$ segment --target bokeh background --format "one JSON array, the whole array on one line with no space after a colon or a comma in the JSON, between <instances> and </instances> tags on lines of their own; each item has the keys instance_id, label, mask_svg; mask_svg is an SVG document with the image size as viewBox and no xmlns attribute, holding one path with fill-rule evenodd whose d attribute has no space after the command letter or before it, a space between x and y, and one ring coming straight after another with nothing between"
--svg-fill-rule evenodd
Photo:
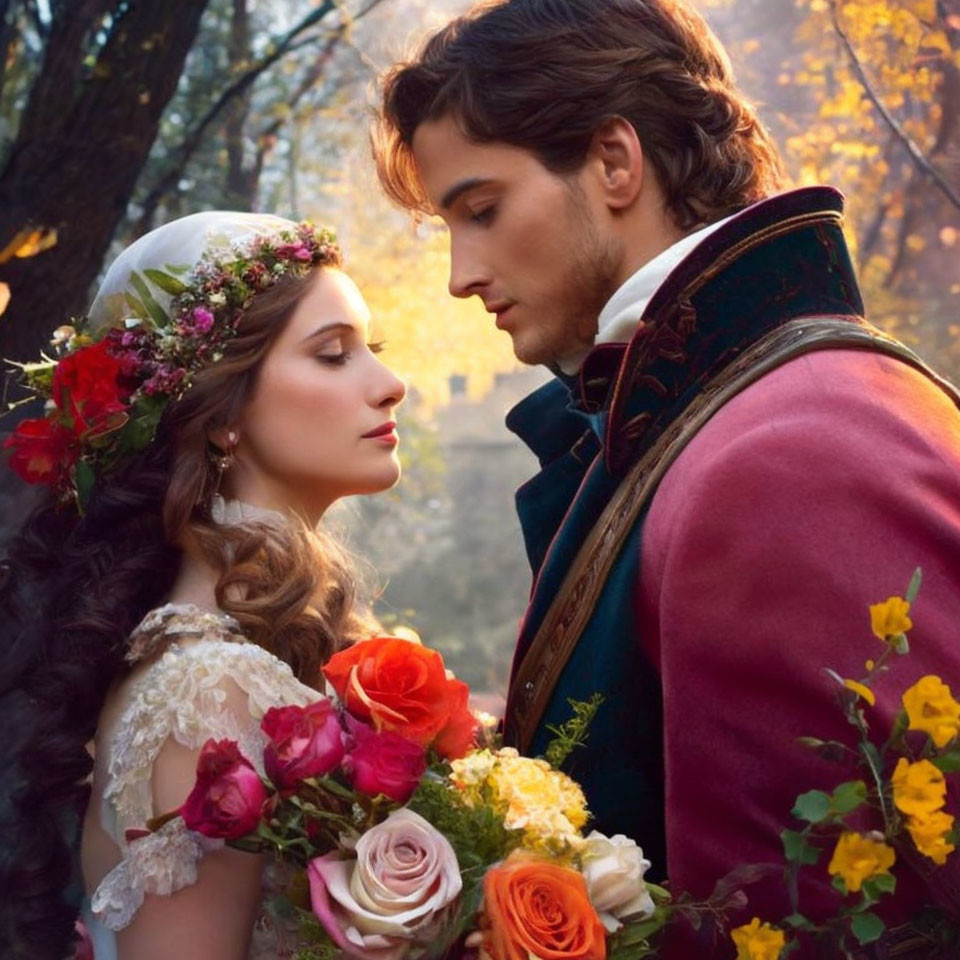
<instances>
[{"instance_id":1,"label":"bokeh background","mask_svg":"<svg viewBox=\"0 0 960 960\"><path fill-rule=\"evenodd\" d=\"M518 618L530 583L512 503L514 489L536 469L532 458L502 426L505 411L546 378L541 371L520 367L478 303L453 300L446 291L448 262L443 225L429 221L416 225L381 197L370 161L368 130L376 73L414 47L419 38L468 6L454 0L0 0L0 357L22 361L40 352L55 327L82 312L111 254L151 227L186 213L213 208L254 209L329 223L339 229L352 273L374 309L376 338L388 341L386 359L412 386L401 424L405 480L390 494L343 503L328 519L365 562L383 622L410 627L444 652L453 668L494 703L505 685ZM696 4L726 45L741 84L777 137L795 185L831 182L847 194L849 235L872 320L902 338L955 380L960 366L960 0L703 0ZM2 470L0 540L7 539L31 496ZM15 414L0 422L0 434L13 429Z\"/></svg>"}]
</instances>

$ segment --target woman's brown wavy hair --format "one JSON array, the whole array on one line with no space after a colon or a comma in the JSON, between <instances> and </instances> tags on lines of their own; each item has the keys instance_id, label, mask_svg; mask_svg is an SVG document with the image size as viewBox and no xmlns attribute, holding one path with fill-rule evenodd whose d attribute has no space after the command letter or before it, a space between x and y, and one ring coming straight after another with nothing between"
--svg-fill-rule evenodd
<instances>
[{"instance_id":1,"label":"woman's brown wavy hair","mask_svg":"<svg viewBox=\"0 0 960 960\"><path fill-rule=\"evenodd\" d=\"M286 524L262 523L222 526L210 520L210 504L216 483L215 454L209 439L211 431L234 424L251 395L261 364L318 271L301 278L286 278L258 297L245 313L237 336L230 342L222 360L199 373L189 391L167 416L167 426L175 441L175 454L163 511L167 539L199 553L220 574L215 593L219 607L239 621L247 637L289 663L297 676L306 684L322 688L320 667L337 649L373 632L372 621L355 606L355 571L347 556L331 537L291 518Z\"/></svg>"},{"instance_id":2,"label":"woman's brown wavy hair","mask_svg":"<svg viewBox=\"0 0 960 960\"><path fill-rule=\"evenodd\" d=\"M60 960L69 955L82 888L77 857L80 826L90 792L91 757L87 749L110 686L130 668L125 659L131 631L149 611L167 599L183 559L183 547L200 552L219 573L217 602L240 622L248 638L274 652L308 685L321 687L320 665L337 648L373 632L374 625L355 604L355 576L346 557L331 539L298 522L220 526L211 521L209 506L215 483L217 453L208 439L211 430L232 424L253 389L260 366L315 275L285 278L255 299L220 361L201 373L183 399L168 406L154 441L120 470L97 482L83 516L58 508L51 498L39 505L10 546L4 565L7 579L0 586L0 798L0 939L5 960Z\"/></svg>"},{"instance_id":3,"label":"woman's brown wavy hair","mask_svg":"<svg viewBox=\"0 0 960 960\"><path fill-rule=\"evenodd\" d=\"M382 186L399 205L428 214L431 210L412 155L412 139L421 122L453 116L466 136L479 143L501 142L529 150L554 174L570 174L583 165L594 133L606 119L619 115L635 127L647 159L652 163L677 225L683 228L717 219L779 190L784 170L776 147L751 106L736 88L728 58L702 17L680 0L508 0L480 5L435 33L412 60L395 65L381 77L382 104L373 133L374 153Z\"/></svg>"}]
</instances>

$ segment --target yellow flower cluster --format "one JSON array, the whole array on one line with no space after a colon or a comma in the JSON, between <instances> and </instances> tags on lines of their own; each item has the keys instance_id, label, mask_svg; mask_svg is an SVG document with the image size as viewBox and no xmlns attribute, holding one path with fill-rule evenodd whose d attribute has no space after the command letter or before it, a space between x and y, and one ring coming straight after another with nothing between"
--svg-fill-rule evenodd
<instances>
[{"instance_id":1,"label":"yellow flower cluster","mask_svg":"<svg viewBox=\"0 0 960 960\"><path fill-rule=\"evenodd\" d=\"M849 892L858 892L865 881L889 872L895 861L895 851L880 839L854 832L846 832L840 836L827 870L832 877L838 875L842 877Z\"/></svg>"},{"instance_id":2,"label":"yellow flower cluster","mask_svg":"<svg viewBox=\"0 0 960 960\"><path fill-rule=\"evenodd\" d=\"M942 811L946 794L946 783L943 773L929 761L924 759L913 763L901 757L892 775L894 803L900 811L906 815L906 826L918 851L940 865L945 864L948 855L955 850L955 845L948 842L947 837L953 828L954 817Z\"/></svg>"},{"instance_id":3,"label":"yellow flower cluster","mask_svg":"<svg viewBox=\"0 0 960 960\"><path fill-rule=\"evenodd\" d=\"M587 821L586 800L579 785L563 773L554 769L545 760L523 757L513 748L503 748L494 753L489 750L477 751L460 760L452 761L451 781L462 791L467 803L481 803L489 796L503 807L506 826L524 831L524 846L534 849L578 848L583 842L580 831Z\"/></svg>"},{"instance_id":4,"label":"yellow flower cluster","mask_svg":"<svg viewBox=\"0 0 960 960\"><path fill-rule=\"evenodd\" d=\"M960 733L960 704L952 697L949 687L936 675L928 675L923 677L903 694L902 701L909 720L909 729L928 733L937 747L942 748Z\"/></svg>"},{"instance_id":5,"label":"yellow flower cluster","mask_svg":"<svg viewBox=\"0 0 960 960\"><path fill-rule=\"evenodd\" d=\"M778 960L785 945L785 934L780 930L754 917L750 923L731 930L731 937L737 949L736 960Z\"/></svg>"},{"instance_id":6,"label":"yellow flower cluster","mask_svg":"<svg viewBox=\"0 0 960 960\"><path fill-rule=\"evenodd\" d=\"M912 622L908 615L910 603L898 596L892 596L882 603L870 605L871 626L873 633L881 640L897 637L912 628Z\"/></svg>"}]
</instances>

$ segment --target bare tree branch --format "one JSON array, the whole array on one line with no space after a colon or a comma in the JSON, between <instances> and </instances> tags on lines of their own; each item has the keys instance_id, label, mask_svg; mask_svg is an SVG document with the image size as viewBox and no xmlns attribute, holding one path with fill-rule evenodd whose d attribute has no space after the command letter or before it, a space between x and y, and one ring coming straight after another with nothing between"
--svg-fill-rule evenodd
<instances>
[{"instance_id":1,"label":"bare tree branch","mask_svg":"<svg viewBox=\"0 0 960 960\"><path fill-rule=\"evenodd\" d=\"M920 148L892 115L873 88L860 60L849 38L840 23L837 0L830 0L831 15L834 27L847 53L856 74L868 97L877 109L884 121L905 147L912 161L921 173L930 178L956 208L960 211L960 196L924 155Z\"/></svg>"},{"instance_id":2,"label":"bare tree branch","mask_svg":"<svg viewBox=\"0 0 960 960\"><path fill-rule=\"evenodd\" d=\"M236 97L248 90L258 77L289 52L295 40L304 32L320 21L337 6L335 0L327 0L315 8L273 45L268 53L224 89L195 127L185 136L178 151L178 156L166 173L155 183L144 200L142 213L134 228L134 235L140 235L151 229L156 210L163 198L179 181L188 162L201 143L206 132L228 104Z\"/></svg>"}]
</instances>

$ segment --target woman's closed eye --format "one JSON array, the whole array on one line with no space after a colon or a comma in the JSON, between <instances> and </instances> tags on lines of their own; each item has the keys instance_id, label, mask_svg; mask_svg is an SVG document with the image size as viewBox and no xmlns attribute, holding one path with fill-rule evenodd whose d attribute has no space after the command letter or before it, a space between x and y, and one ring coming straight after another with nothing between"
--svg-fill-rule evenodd
<instances>
[{"instance_id":1,"label":"woman's closed eye","mask_svg":"<svg viewBox=\"0 0 960 960\"><path fill-rule=\"evenodd\" d=\"M342 366L347 363L352 355L352 350L343 348L339 342L335 346L340 348L337 352L327 351L317 355L317 359L322 363L333 366ZM366 344L367 348L372 354L379 354L386 348L386 341L379 341Z\"/></svg>"}]
</instances>

